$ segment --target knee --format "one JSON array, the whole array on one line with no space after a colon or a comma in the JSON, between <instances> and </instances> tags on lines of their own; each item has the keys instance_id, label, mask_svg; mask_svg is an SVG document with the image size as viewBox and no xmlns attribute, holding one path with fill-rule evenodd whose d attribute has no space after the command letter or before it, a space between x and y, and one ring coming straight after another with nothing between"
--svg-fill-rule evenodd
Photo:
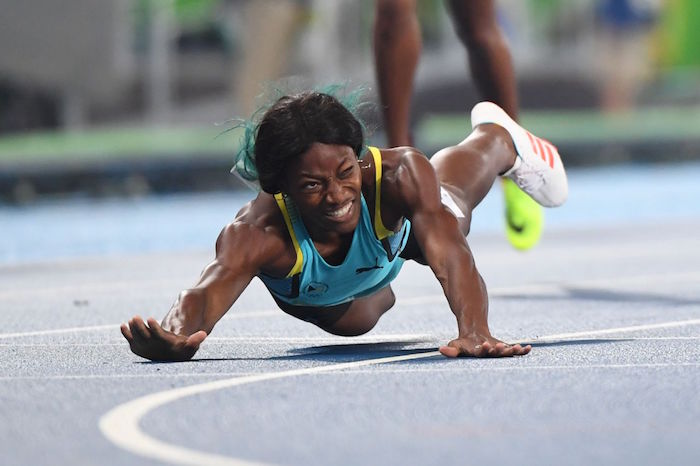
<instances>
[{"instance_id":1,"label":"knee","mask_svg":"<svg viewBox=\"0 0 700 466\"><path fill-rule=\"evenodd\" d=\"M338 336L349 337L361 336L369 332L375 325L370 326L354 327L344 327L340 326L334 327L330 329L323 329L330 333Z\"/></svg>"},{"instance_id":2,"label":"knee","mask_svg":"<svg viewBox=\"0 0 700 466\"><path fill-rule=\"evenodd\" d=\"M387 287L385 294L383 297L383 302L381 307L381 311L379 314L378 318L385 312L394 306L396 302L396 297L391 287Z\"/></svg>"},{"instance_id":3,"label":"knee","mask_svg":"<svg viewBox=\"0 0 700 466\"><path fill-rule=\"evenodd\" d=\"M377 16L389 18L390 17L415 16L416 0L376 0L376 8Z\"/></svg>"},{"instance_id":4,"label":"knee","mask_svg":"<svg viewBox=\"0 0 700 466\"><path fill-rule=\"evenodd\" d=\"M349 323L345 322L341 323L337 323L331 326L325 326L318 324L317 325L323 330L334 335L346 337L351 337L360 336L367 333L374 328L378 319L371 321L364 320L361 322L355 322Z\"/></svg>"},{"instance_id":5,"label":"knee","mask_svg":"<svg viewBox=\"0 0 700 466\"><path fill-rule=\"evenodd\" d=\"M375 327L380 317L396 303L396 298L391 287L380 292L381 294L380 299L360 311L348 312L340 319L332 325L328 326L318 325L324 330L335 335L348 337L359 336L367 333Z\"/></svg>"},{"instance_id":6,"label":"knee","mask_svg":"<svg viewBox=\"0 0 700 466\"><path fill-rule=\"evenodd\" d=\"M504 46L505 44L500 28L495 22L487 22L482 24L469 26L459 22L456 27L456 31L458 36L461 41L470 52L486 50Z\"/></svg>"}]
</instances>

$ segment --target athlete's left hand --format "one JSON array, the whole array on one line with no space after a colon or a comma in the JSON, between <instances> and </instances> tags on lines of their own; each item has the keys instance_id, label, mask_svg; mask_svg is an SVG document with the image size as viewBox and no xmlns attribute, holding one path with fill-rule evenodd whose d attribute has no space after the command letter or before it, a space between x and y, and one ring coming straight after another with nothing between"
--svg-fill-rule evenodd
<instances>
[{"instance_id":1,"label":"athlete's left hand","mask_svg":"<svg viewBox=\"0 0 700 466\"><path fill-rule=\"evenodd\" d=\"M468 335L460 337L449 342L447 346L440 347L439 350L444 356L453 358L461 356L474 357L508 357L525 355L529 353L531 349L531 345L522 346L518 344L513 345L505 343L489 335L481 335L477 333L473 333Z\"/></svg>"},{"instance_id":2,"label":"athlete's left hand","mask_svg":"<svg viewBox=\"0 0 700 466\"><path fill-rule=\"evenodd\" d=\"M155 319L149 318L146 324L140 316L135 316L126 324L121 325L121 333L129 343L132 352L137 355L153 361L185 361L192 358L208 334L202 330L198 331L189 336L176 334L163 329Z\"/></svg>"}]
</instances>

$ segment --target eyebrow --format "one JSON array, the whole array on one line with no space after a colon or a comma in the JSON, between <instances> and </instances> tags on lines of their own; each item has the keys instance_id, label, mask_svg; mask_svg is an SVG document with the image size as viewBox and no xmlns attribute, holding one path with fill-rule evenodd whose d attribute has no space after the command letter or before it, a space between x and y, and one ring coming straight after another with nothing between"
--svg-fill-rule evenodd
<instances>
[{"instance_id":1,"label":"eyebrow","mask_svg":"<svg viewBox=\"0 0 700 466\"><path fill-rule=\"evenodd\" d=\"M321 180L325 178L324 176L320 176L312 173L304 172L299 173L299 178L305 177L308 178L319 180ZM344 157L344 158L339 164L336 168L336 172L337 171L343 170L342 166L347 163L351 163L351 161L348 157ZM349 168L351 167L346 167Z\"/></svg>"},{"instance_id":2,"label":"eyebrow","mask_svg":"<svg viewBox=\"0 0 700 466\"><path fill-rule=\"evenodd\" d=\"M314 174L303 172L299 174L299 178L305 178L318 179L322 179L325 178Z\"/></svg>"}]
</instances>

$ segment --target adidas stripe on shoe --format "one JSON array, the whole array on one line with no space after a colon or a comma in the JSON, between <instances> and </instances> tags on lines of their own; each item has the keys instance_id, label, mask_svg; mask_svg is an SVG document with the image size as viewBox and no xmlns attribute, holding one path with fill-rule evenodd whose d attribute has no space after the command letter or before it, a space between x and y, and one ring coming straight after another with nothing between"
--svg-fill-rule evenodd
<instances>
[{"instance_id":1,"label":"adidas stripe on shoe","mask_svg":"<svg viewBox=\"0 0 700 466\"><path fill-rule=\"evenodd\" d=\"M516 160L512 168L501 175L514 181L516 185L541 205L547 207L555 207L564 203L568 196L568 182L562 161L556 147L551 143L528 132L508 116L500 107L490 102L481 102L472 109L471 118L473 128L481 124L493 123L502 127L511 135L517 154Z\"/></svg>"}]
</instances>

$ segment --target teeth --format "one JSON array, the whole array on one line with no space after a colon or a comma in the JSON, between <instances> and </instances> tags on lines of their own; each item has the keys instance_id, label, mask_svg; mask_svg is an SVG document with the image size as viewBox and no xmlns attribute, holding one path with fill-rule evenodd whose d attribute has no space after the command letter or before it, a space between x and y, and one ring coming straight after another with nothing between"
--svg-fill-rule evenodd
<instances>
[{"instance_id":1,"label":"teeth","mask_svg":"<svg viewBox=\"0 0 700 466\"><path fill-rule=\"evenodd\" d=\"M330 212L329 213L328 215L332 217L341 217L347 214L349 211L352 205L352 203L351 202L346 205L346 206L334 211Z\"/></svg>"}]
</instances>

